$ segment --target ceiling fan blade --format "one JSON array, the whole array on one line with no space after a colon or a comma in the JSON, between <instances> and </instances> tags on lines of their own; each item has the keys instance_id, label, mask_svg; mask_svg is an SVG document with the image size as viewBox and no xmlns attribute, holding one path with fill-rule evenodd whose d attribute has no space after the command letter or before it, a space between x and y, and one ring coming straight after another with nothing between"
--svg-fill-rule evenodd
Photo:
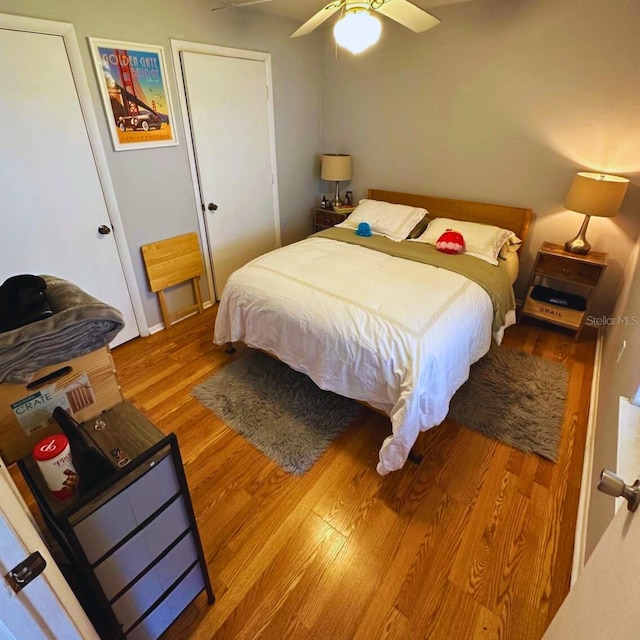
<instances>
[{"instance_id":1,"label":"ceiling fan blade","mask_svg":"<svg viewBox=\"0 0 640 640\"><path fill-rule=\"evenodd\" d=\"M441 20L407 0L388 0L378 6L376 2L372 2L372 8L415 32L420 33L438 25Z\"/></svg>"},{"instance_id":2,"label":"ceiling fan blade","mask_svg":"<svg viewBox=\"0 0 640 640\"><path fill-rule=\"evenodd\" d=\"M267 2L271 2L273 0L250 0L243 2L232 2L223 6L212 8L211 11L214 12L221 10L236 8L252 6L253 5L262 4Z\"/></svg>"},{"instance_id":3,"label":"ceiling fan blade","mask_svg":"<svg viewBox=\"0 0 640 640\"><path fill-rule=\"evenodd\" d=\"M290 35L290 38L300 37L308 34L324 22L343 6L345 0L336 0L335 2L331 2L322 9L307 21L300 27Z\"/></svg>"}]
</instances>

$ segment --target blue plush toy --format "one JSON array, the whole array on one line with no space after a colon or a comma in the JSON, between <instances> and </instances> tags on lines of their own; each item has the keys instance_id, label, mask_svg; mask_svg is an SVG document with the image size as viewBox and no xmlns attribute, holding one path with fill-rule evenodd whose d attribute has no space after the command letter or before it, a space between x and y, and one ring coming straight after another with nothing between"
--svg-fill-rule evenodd
<instances>
[{"instance_id":1,"label":"blue plush toy","mask_svg":"<svg viewBox=\"0 0 640 640\"><path fill-rule=\"evenodd\" d=\"M364 237L370 237L372 234L371 229L369 223L365 222L360 222L355 232L356 235Z\"/></svg>"}]
</instances>

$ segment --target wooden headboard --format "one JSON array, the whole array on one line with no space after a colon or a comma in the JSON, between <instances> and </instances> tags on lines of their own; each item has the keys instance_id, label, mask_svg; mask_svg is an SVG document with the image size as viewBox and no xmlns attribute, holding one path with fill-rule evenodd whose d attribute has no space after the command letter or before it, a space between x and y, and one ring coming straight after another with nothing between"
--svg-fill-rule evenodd
<instances>
[{"instance_id":1,"label":"wooden headboard","mask_svg":"<svg viewBox=\"0 0 640 640\"><path fill-rule=\"evenodd\" d=\"M423 208L427 209L430 218L443 217L492 225L511 230L521 239L525 242L533 210L524 208L490 204L420 195L374 189L369 189L367 197L371 199Z\"/></svg>"}]
</instances>

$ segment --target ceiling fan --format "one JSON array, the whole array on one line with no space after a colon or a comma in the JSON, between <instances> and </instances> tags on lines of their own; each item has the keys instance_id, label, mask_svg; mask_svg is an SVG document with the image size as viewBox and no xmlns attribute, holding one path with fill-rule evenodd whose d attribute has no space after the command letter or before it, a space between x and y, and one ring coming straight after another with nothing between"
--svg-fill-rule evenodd
<instances>
[{"instance_id":1,"label":"ceiling fan","mask_svg":"<svg viewBox=\"0 0 640 640\"><path fill-rule=\"evenodd\" d=\"M377 35L371 44L379 39L380 27L379 21L370 14L371 11L379 13L418 33L425 31L439 24L441 20L407 0L367 0L361 1L335 0L327 5L291 34L291 38L307 35L323 23L336 12L342 8L343 16L334 29L334 33L338 44L342 44L339 39L340 25L351 23L352 33L356 28L356 21L364 25L366 21L377 31ZM375 28L370 20L376 21L379 25Z\"/></svg>"},{"instance_id":2,"label":"ceiling fan","mask_svg":"<svg viewBox=\"0 0 640 640\"><path fill-rule=\"evenodd\" d=\"M249 0L242 2L230 2L222 6L212 8L211 11L214 12L227 9L237 8L244 7L270 2L273 0Z\"/></svg>"}]
</instances>

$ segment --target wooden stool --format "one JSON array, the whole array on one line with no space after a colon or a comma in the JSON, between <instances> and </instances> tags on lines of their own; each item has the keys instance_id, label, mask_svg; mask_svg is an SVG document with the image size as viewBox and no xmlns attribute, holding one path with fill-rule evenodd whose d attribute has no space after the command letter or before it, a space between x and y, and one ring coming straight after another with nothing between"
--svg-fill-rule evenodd
<instances>
[{"instance_id":1,"label":"wooden stool","mask_svg":"<svg viewBox=\"0 0 640 640\"><path fill-rule=\"evenodd\" d=\"M157 293L162 316L166 329L171 327L172 318L176 318L197 309L199 313L203 313L203 305L200 290L200 277L204 271L204 267L197 233L187 234L145 245L141 247L142 254L150 287L153 292ZM190 279L196 304L170 316L165 296L164 290Z\"/></svg>"}]
</instances>

